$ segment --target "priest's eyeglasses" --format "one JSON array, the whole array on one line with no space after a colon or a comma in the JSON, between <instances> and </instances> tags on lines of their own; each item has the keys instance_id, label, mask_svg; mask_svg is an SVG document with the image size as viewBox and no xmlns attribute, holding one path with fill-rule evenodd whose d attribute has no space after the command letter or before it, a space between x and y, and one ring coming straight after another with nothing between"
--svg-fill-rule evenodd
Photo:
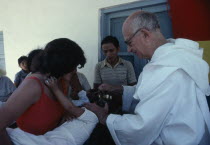
<instances>
[{"instance_id":1,"label":"priest's eyeglasses","mask_svg":"<svg viewBox=\"0 0 210 145\"><path fill-rule=\"evenodd\" d=\"M131 44L132 40L139 31L143 29L141 28L139 28L139 30L138 28L134 34L130 36L130 38L124 41L126 45L131 46Z\"/></svg>"}]
</instances>

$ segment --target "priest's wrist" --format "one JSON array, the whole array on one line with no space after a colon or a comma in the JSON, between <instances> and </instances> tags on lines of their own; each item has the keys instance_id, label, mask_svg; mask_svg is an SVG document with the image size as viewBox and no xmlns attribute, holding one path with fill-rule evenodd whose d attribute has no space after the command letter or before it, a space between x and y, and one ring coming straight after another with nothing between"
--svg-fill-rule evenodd
<instances>
[{"instance_id":1,"label":"priest's wrist","mask_svg":"<svg viewBox=\"0 0 210 145\"><path fill-rule=\"evenodd\" d=\"M106 125L106 120L108 116L108 113L104 110L100 110L102 111L97 112L97 114L96 114L98 118L100 123L104 125Z\"/></svg>"},{"instance_id":2,"label":"priest's wrist","mask_svg":"<svg viewBox=\"0 0 210 145\"><path fill-rule=\"evenodd\" d=\"M106 119L107 121L108 114L107 114L104 116L99 120L101 124L106 125Z\"/></svg>"}]
</instances>

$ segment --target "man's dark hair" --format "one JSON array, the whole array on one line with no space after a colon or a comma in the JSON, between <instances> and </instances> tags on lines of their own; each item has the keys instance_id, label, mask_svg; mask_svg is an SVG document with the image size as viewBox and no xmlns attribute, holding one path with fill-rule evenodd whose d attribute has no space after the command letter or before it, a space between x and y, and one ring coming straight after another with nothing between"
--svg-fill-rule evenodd
<instances>
[{"instance_id":1,"label":"man's dark hair","mask_svg":"<svg viewBox=\"0 0 210 145\"><path fill-rule=\"evenodd\" d=\"M101 44L101 48L103 44L112 43L117 49L119 46L119 42L117 38L113 36L107 36L102 40Z\"/></svg>"},{"instance_id":2,"label":"man's dark hair","mask_svg":"<svg viewBox=\"0 0 210 145\"><path fill-rule=\"evenodd\" d=\"M26 61L27 61L28 57L27 59L27 56L22 56L18 58L18 64L20 65L21 62Z\"/></svg>"},{"instance_id":3,"label":"man's dark hair","mask_svg":"<svg viewBox=\"0 0 210 145\"><path fill-rule=\"evenodd\" d=\"M55 77L57 78L62 76L65 74L69 73L74 70L77 66L83 67L86 62L86 59L83 51L79 45L73 41L66 38L58 38L60 39L56 39L50 42L45 46L44 51L40 53L37 57L36 56L34 61L33 59L32 66L34 69L33 68L32 72L36 72L38 71L42 73L50 73L50 75Z\"/></svg>"},{"instance_id":4,"label":"man's dark hair","mask_svg":"<svg viewBox=\"0 0 210 145\"><path fill-rule=\"evenodd\" d=\"M31 67L33 59L40 54L40 52L44 51L41 49L35 49L31 51L32 52L29 52L28 56L27 65L29 72L33 71L31 70L32 68Z\"/></svg>"}]
</instances>

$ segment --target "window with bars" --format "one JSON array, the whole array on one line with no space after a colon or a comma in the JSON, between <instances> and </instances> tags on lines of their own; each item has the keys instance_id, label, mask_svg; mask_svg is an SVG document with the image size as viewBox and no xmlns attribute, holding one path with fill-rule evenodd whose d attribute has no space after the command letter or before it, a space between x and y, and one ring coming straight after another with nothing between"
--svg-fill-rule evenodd
<instances>
[{"instance_id":1,"label":"window with bars","mask_svg":"<svg viewBox=\"0 0 210 145\"><path fill-rule=\"evenodd\" d=\"M4 46L3 35L3 31L0 31L0 69L6 70L5 69L5 59Z\"/></svg>"}]
</instances>

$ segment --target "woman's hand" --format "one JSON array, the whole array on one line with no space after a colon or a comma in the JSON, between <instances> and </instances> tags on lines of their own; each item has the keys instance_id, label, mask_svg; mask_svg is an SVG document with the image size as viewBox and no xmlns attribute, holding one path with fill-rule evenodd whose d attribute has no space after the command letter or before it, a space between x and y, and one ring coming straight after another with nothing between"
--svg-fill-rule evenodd
<instances>
[{"instance_id":1,"label":"woman's hand","mask_svg":"<svg viewBox=\"0 0 210 145\"><path fill-rule=\"evenodd\" d=\"M68 112L67 111L64 115L63 119L66 121L70 121L76 118L77 117L73 114Z\"/></svg>"},{"instance_id":2,"label":"woman's hand","mask_svg":"<svg viewBox=\"0 0 210 145\"><path fill-rule=\"evenodd\" d=\"M57 125L60 126L63 124L63 123L71 121L77 117L73 115L72 115L67 112L65 112L64 115L61 120L59 124Z\"/></svg>"},{"instance_id":3,"label":"woman's hand","mask_svg":"<svg viewBox=\"0 0 210 145\"><path fill-rule=\"evenodd\" d=\"M74 119L75 118L77 117L73 114L67 113L66 113L64 117L62 118L66 121L70 121Z\"/></svg>"}]
</instances>

